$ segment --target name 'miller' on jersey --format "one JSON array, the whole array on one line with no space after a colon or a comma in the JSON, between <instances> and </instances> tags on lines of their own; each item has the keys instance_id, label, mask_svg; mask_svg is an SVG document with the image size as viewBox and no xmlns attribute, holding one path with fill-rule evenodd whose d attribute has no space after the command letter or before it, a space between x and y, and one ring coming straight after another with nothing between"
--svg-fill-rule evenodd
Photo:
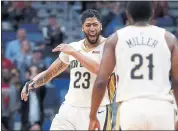
<instances>
[{"instance_id":1,"label":"name 'miller' on jersey","mask_svg":"<svg viewBox=\"0 0 178 131\"><path fill-rule=\"evenodd\" d=\"M80 62L70 55L64 54L66 53L61 53L59 56L60 59L65 63L70 65L70 83L68 92L65 97L65 102L66 102L74 106L83 107L90 107L91 105L91 101L93 86L96 79L96 75L91 72L80 63ZM100 63L102 55L104 44L104 43L99 45L96 47L90 50L87 50L84 45L84 40L82 40L78 42L74 42L69 45L73 47L73 48L84 55L85 55L91 59L92 59ZM104 98L101 104L101 106L104 106L108 104L113 101L113 97L115 93L115 88L114 75L112 75L110 79L110 80L114 82L109 82L108 85L107 90L105 94ZM106 38L101 38L104 39Z\"/></svg>"},{"instance_id":2,"label":"name 'miller' on jersey","mask_svg":"<svg viewBox=\"0 0 178 131\"><path fill-rule=\"evenodd\" d=\"M131 48L137 46L148 46L154 48L155 48L158 43L158 40L156 40L152 38L145 38L142 34L141 36L137 36L129 39L127 40L126 41L127 45L128 43L129 48Z\"/></svg>"},{"instance_id":3,"label":"name 'miller' on jersey","mask_svg":"<svg viewBox=\"0 0 178 131\"><path fill-rule=\"evenodd\" d=\"M172 96L169 95L169 93L171 86L169 79L169 73L171 68L171 64L170 60L171 58L171 54L165 39L165 29L150 25L150 26L141 27L135 26L128 26L117 31L118 39L115 50L116 62L116 74L119 75L119 82L117 82L117 88L116 101L119 102L139 97L172 101Z\"/></svg>"}]
</instances>

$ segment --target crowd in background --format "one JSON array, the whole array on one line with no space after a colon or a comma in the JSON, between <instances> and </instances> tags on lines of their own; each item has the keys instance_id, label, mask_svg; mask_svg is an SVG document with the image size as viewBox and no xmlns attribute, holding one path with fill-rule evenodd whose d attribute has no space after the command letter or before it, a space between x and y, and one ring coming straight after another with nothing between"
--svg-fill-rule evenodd
<instances>
[{"instance_id":1,"label":"crowd in background","mask_svg":"<svg viewBox=\"0 0 178 131\"><path fill-rule=\"evenodd\" d=\"M28 103L20 100L20 93L25 83L40 72L48 68L51 63L58 57L58 53L52 53L52 49L60 43L67 43L78 40L83 38L83 34L81 31L81 23L79 22L81 13L88 8L92 8L97 10L101 13L103 26L102 35L107 37L117 30L129 24L125 14L126 2L108 2L104 1L96 2L91 2L87 1L83 2L66 2L42 2L18 1L20 2L12 1L4 1L2 4L1 14L2 18L2 39L1 43L2 57L2 75L1 79L2 99L2 117L1 121L3 129L15 129L14 114L17 111L20 116L20 122L21 124L20 129L25 130L42 130L44 122L45 114L43 102L47 93L46 89L56 86L53 81L47 84L43 87L31 93ZM165 28L173 33L178 37L178 2L173 3L172 5L167 1L154 1L153 5L155 13L150 22L150 24ZM69 69L63 73L55 79L69 79ZM60 107L61 99L57 105L56 109ZM36 108L32 108L36 104Z\"/></svg>"}]
</instances>

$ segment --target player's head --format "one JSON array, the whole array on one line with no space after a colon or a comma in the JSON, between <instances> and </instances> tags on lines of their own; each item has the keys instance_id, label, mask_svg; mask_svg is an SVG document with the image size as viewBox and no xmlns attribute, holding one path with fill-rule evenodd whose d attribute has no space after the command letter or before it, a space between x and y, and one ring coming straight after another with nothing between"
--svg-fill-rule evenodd
<instances>
[{"instance_id":1,"label":"player's head","mask_svg":"<svg viewBox=\"0 0 178 131\"><path fill-rule=\"evenodd\" d=\"M128 1L127 10L127 15L129 22L133 23L134 22L149 21L151 17L153 12L152 7L152 2L150 1L130 1L129 3Z\"/></svg>"},{"instance_id":2,"label":"player's head","mask_svg":"<svg viewBox=\"0 0 178 131\"><path fill-rule=\"evenodd\" d=\"M82 25L82 30L84 33L87 39L90 43L91 44L96 44L96 42L97 42L101 32L102 28L101 20L101 16L99 12L97 10L89 9L83 12L81 17Z\"/></svg>"}]
</instances>

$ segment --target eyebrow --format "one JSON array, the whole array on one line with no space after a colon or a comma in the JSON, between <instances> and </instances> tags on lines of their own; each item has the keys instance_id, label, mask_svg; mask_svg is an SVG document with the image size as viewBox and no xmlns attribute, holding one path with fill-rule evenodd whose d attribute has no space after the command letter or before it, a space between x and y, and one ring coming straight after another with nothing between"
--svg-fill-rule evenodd
<instances>
[{"instance_id":1,"label":"eyebrow","mask_svg":"<svg viewBox=\"0 0 178 131\"><path fill-rule=\"evenodd\" d=\"M87 24L99 24L99 22L95 22L93 23L84 23Z\"/></svg>"}]
</instances>

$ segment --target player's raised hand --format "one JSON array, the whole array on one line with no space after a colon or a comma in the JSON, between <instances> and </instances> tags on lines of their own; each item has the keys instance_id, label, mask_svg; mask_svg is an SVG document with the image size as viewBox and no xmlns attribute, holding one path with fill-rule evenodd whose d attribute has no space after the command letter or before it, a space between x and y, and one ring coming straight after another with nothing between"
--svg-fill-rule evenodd
<instances>
[{"instance_id":1,"label":"player's raised hand","mask_svg":"<svg viewBox=\"0 0 178 131\"><path fill-rule=\"evenodd\" d=\"M87 129L92 130L100 130L100 124L97 118L96 117L94 118L90 118L89 128Z\"/></svg>"},{"instance_id":2,"label":"player's raised hand","mask_svg":"<svg viewBox=\"0 0 178 131\"><path fill-rule=\"evenodd\" d=\"M21 100L27 101L28 99L28 97L30 89L33 89L33 83L34 85L33 80L32 80L28 82L27 81L21 92Z\"/></svg>"},{"instance_id":3,"label":"player's raised hand","mask_svg":"<svg viewBox=\"0 0 178 131\"><path fill-rule=\"evenodd\" d=\"M72 52L76 51L74 48L67 44L61 44L59 45L51 51L54 52L63 52L70 55L72 54Z\"/></svg>"}]
</instances>

